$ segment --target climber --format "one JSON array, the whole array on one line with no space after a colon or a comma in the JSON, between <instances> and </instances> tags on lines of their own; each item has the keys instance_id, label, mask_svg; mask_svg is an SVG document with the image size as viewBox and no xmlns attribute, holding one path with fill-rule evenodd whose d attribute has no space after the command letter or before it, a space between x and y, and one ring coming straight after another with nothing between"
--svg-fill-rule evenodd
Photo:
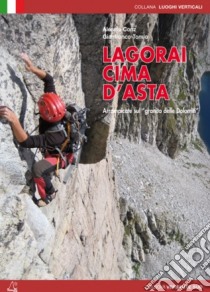
<instances>
[{"instance_id":1,"label":"climber","mask_svg":"<svg viewBox=\"0 0 210 292\"><path fill-rule=\"evenodd\" d=\"M6 119L10 124L13 134L17 141L22 147L29 148L41 148L44 158L39 161L34 163L32 170L32 176L41 199L36 199L35 194L33 197L34 202L40 207L45 206L55 198L57 192L51 182L51 173L55 171L56 167L63 168L66 166L62 159L58 160L58 156L63 153L59 153L62 145L66 139L66 131L61 126L60 122L64 116L66 111L65 105L61 98L56 94L54 82L52 76L45 71L35 66L30 59L27 54L23 53L20 56L25 63L25 67L27 71L31 72L44 82L44 94L39 98L38 105L40 117L39 120L39 135L29 135L22 127L19 120L16 115L12 110L5 106L0 106L0 118ZM68 157L68 162L73 164L74 156L71 152Z\"/></svg>"}]
</instances>

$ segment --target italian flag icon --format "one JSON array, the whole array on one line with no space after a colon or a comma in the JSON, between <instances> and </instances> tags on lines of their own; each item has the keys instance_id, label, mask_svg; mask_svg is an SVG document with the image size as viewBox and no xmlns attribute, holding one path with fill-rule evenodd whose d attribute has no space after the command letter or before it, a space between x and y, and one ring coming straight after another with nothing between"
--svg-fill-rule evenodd
<instances>
[{"instance_id":1,"label":"italian flag icon","mask_svg":"<svg viewBox=\"0 0 210 292\"><path fill-rule=\"evenodd\" d=\"M23 13L24 11L24 0L0 0L0 14L2 14Z\"/></svg>"}]
</instances>

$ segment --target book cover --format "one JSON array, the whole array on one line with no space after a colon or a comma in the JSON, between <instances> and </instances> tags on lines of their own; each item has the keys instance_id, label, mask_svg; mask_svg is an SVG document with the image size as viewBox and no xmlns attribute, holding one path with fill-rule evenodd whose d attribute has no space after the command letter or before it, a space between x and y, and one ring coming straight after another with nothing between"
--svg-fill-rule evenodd
<instances>
[{"instance_id":1,"label":"book cover","mask_svg":"<svg viewBox=\"0 0 210 292\"><path fill-rule=\"evenodd\" d=\"M87 289L96 290L101 289L145 291L206 291L210 284L209 252L210 230L209 216L210 168L209 151L210 147L209 128L209 96L210 44L209 21L210 6L202 1L188 1L187 5L183 1L165 2L150 1L146 4L133 1L122 3L118 1L102 3L79 1L75 3L54 3L17 0L0 0L0 156L0 290L13 292L30 290ZM67 132L67 123L62 122L69 109L70 132L66 133L65 144L50 140L49 135ZM48 130L39 131L40 117L48 124ZM69 152L76 159L66 162ZM53 76L50 84L47 76Z\"/></svg>"}]
</instances>

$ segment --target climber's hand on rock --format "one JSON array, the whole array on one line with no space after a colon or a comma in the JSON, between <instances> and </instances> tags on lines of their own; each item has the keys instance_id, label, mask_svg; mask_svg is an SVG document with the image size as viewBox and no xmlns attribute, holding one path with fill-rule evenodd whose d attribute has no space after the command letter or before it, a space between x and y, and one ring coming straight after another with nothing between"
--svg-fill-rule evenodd
<instances>
[{"instance_id":1,"label":"climber's hand on rock","mask_svg":"<svg viewBox=\"0 0 210 292\"><path fill-rule=\"evenodd\" d=\"M44 79L46 76L46 72L43 70L35 66L32 62L29 57L26 53L21 53L21 55L20 55L22 59L25 63L25 67L27 70L28 71L33 73L39 77L40 79Z\"/></svg>"},{"instance_id":2,"label":"climber's hand on rock","mask_svg":"<svg viewBox=\"0 0 210 292\"><path fill-rule=\"evenodd\" d=\"M5 106L0 106L0 118L6 119L8 122L13 123L14 123L17 118L15 114L12 110Z\"/></svg>"},{"instance_id":3,"label":"climber's hand on rock","mask_svg":"<svg viewBox=\"0 0 210 292\"><path fill-rule=\"evenodd\" d=\"M34 66L28 55L25 53L21 53L21 55L20 55L22 59L25 63L25 68L28 70L26 71L33 72L34 68Z\"/></svg>"}]
</instances>

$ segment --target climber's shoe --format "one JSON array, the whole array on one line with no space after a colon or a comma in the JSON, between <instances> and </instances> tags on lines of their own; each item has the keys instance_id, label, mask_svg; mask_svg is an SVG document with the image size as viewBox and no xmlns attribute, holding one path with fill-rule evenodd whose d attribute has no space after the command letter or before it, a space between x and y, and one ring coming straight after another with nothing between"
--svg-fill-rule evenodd
<instances>
[{"instance_id":1,"label":"climber's shoe","mask_svg":"<svg viewBox=\"0 0 210 292\"><path fill-rule=\"evenodd\" d=\"M54 198L55 200L56 194L58 190L55 191L55 192L51 194L46 196L46 199L37 199L34 194L32 197L32 199L35 204L39 207L43 207L50 203Z\"/></svg>"},{"instance_id":2,"label":"climber's shoe","mask_svg":"<svg viewBox=\"0 0 210 292\"><path fill-rule=\"evenodd\" d=\"M47 204L44 200L40 199L36 201L38 202L36 203L38 207L43 207L47 205Z\"/></svg>"},{"instance_id":3,"label":"climber's shoe","mask_svg":"<svg viewBox=\"0 0 210 292\"><path fill-rule=\"evenodd\" d=\"M37 199L34 194L32 197L33 202L39 207L43 207L47 205L47 203L43 200L41 199Z\"/></svg>"}]
</instances>

